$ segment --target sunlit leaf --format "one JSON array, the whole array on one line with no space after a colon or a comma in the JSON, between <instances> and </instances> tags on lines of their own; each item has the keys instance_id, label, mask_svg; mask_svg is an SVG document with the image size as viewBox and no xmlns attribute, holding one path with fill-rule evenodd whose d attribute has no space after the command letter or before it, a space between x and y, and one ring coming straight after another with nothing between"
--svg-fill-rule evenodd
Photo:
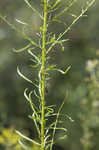
<instances>
[{"instance_id":1,"label":"sunlit leaf","mask_svg":"<svg viewBox=\"0 0 99 150\"><path fill-rule=\"evenodd\" d=\"M22 35L24 39L28 40L31 44L39 48L40 48L39 44L34 41L32 41L34 40L29 37L22 31L17 28L16 27L15 25L10 23L6 18L7 17L5 17L1 14L0 13L0 18L10 26L13 30Z\"/></svg>"},{"instance_id":2,"label":"sunlit leaf","mask_svg":"<svg viewBox=\"0 0 99 150\"><path fill-rule=\"evenodd\" d=\"M28 53L32 56L33 56L38 63L40 63L40 60L38 56L36 56L29 48Z\"/></svg>"},{"instance_id":3,"label":"sunlit leaf","mask_svg":"<svg viewBox=\"0 0 99 150\"><path fill-rule=\"evenodd\" d=\"M40 146L41 144L37 142L36 141L31 139L28 137L24 135L20 132L16 130L16 133L24 139L26 139L26 140L31 142L35 144Z\"/></svg>"},{"instance_id":4,"label":"sunlit leaf","mask_svg":"<svg viewBox=\"0 0 99 150\"><path fill-rule=\"evenodd\" d=\"M30 8L34 11L32 12L35 12L42 20L43 18L39 12L30 4L28 0L24 0L25 2L29 7Z\"/></svg>"},{"instance_id":5,"label":"sunlit leaf","mask_svg":"<svg viewBox=\"0 0 99 150\"><path fill-rule=\"evenodd\" d=\"M18 19L14 19L17 20L15 21L23 25L29 26L30 25Z\"/></svg>"},{"instance_id":6,"label":"sunlit leaf","mask_svg":"<svg viewBox=\"0 0 99 150\"><path fill-rule=\"evenodd\" d=\"M19 143L23 149L27 150L29 148L20 140L19 139Z\"/></svg>"},{"instance_id":7,"label":"sunlit leaf","mask_svg":"<svg viewBox=\"0 0 99 150\"><path fill-rule=\"evenodd\" d=\"M63 140L67 138L67 135L63 135L60 137L58 137L57 142L59 140Z\"/></svg>"},{"instance_id":8,"label":"sunlit leaf","mask_svg":"<svg viewBox=\"0 0 99 150\"><path fill-rule=\"evenodd\" d=\"M18 67L17 66L17 71L20 76L25 80L34 85L37 86L36 84L35 84L29 79L21 73Z\"/></svg>"},{"instance_id":9,"label":"sunlit leaf","mask_svg":"<svg viewBox=\"0 0 99 150\"><path fill-rule=\"evenodd\" d=\"M62 0L55 0L57 1L53 4L52 9L56 7L61 1Z\"/></svg>"},{"instance_id":10,"label":"sunlit leaf","mask_svg":"<svg viewBox=\"0 0 99 150\"><path fill-rule=\"evenodd\" d=\"M31 43L29 44L23 48L17 50L13 48L13 51L17 53L22 52L30 47L32 44Z\"/></svg>"},{"instance_id":11,"label":"sunlit leaf","mask_svg":"<svg viewBox=\"0 0 99 150\"><path fill-rule=\"evenodd\" d=\"M52 69L55 70L61 73L61 74L65 74L70 70L71 66L68 67L64 70L66 71L64 71L60 69L56 69L58 68Z\"/></svg>"}]
</instances>

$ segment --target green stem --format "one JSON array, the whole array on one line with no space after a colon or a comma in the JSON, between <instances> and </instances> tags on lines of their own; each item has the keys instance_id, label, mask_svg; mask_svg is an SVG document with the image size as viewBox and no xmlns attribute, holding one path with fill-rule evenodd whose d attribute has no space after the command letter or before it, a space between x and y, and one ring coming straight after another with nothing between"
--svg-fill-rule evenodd
<instances>
[{"instance_id":1,"label":"green stem","mask_svg":"<svg viewBox=\"0 0 99 150\"><path fill-rule=\"evenodd\" d=\"M43 32L42 45L42 59L41 74L41 101L42 105L41 118L41 150L44 150L45 148L44 136L45 132L45 80L46 66L46 45L45 47L46 43L46 38L47 24L47 0L44 0L44 16L43 25L43 29L42 34Z\"/></svg>"}]
</instances>

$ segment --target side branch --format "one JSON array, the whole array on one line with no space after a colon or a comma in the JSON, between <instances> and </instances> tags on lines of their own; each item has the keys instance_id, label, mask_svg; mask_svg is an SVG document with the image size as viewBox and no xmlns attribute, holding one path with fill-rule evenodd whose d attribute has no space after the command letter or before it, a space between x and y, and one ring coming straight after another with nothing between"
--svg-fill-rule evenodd
<instances>
[{"instance_id":1,"label":"side branch","mask_svg":"<svg viewBox=\"0 0 99 150\"><path fill-rule=\"evenodd\" d=\"M85 9L83 10L82 11L80 15L76 17L66 30L61 34L59 36L56 41L52 43L52 44L49 48L47 52L47 55L51 50L57 43L57 41L59 41L69 30L70 32L70 30L75 23L87 12L88 8L90 8L93 4L95 1L96 0L92 0L92 1L88 3Z\"/></svg>"}]
</instances>

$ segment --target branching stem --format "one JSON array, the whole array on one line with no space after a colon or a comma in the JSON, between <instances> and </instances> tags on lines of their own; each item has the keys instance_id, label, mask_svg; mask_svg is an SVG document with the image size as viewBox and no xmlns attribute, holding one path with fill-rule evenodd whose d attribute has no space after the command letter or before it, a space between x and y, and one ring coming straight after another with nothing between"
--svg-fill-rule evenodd
<instances>
[{"instance_id":1,"label":"branching stem","mask_svg":"<svg viewBox=\"0 0 99 150\"><path fill-rule=\"evenodd\" d=\"M46 45L45 47L46 43L46 38L47 24L47 0L44 0L44 16L43 25L43 29L42 34L43 32L42 45L42 59L41 74L41 101L42 105L41 118L41 150L44 150L45 148L44 136L45 132L45 80L46 66Z\"/></svg>"}]
</instances>

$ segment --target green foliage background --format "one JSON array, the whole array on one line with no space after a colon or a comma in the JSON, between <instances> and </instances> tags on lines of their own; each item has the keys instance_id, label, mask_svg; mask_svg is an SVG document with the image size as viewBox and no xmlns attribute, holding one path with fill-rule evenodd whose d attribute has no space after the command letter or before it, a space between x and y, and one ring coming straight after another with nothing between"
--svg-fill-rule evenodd
<instances>
[{"instance_id":1,"label":"green foliage background","mask_svg":"<svg viewBox=\"0 0 99 150\"><path fill-rule=\"evenodd\" d=\"M98 143L99 135L99 97L99 59L99 45L98 38L99 28L98 30L99 22L99 15L98 11L99 7L99 1L97 0L93 7L90 8L87 13L87 17L83 17L79 22L74 25L71 31L66 34L66 39L67 37L71 40L65 44L65 49L63 53L60 51L61 47L59 46L55 47L51 53L52 61L51 63L55 62L59 67L64 69L66 65L72 65L71 69L67 75L68 76L63 76L57 73L52 74L51 83L49 83L47 89L48 101L47 103L55 104L59 105L67 92L67 102L63 108L63 112L69 115L74 121L73 123L69 122L66 118L64 125L68 130L67 135L67 139L59 143L64 149L75 150L99 150L99 141ZM23 95L23 90L28 86L32 87L17 75L16 70L17 65L21 66L23 72L29 77L33 79L35 76L36 72L31 72L31 69L27 69L30 64L29 57L26 53L16 54L12 51L12 47L18 49L22 47L27 44L27 43L19 33L15 33L7 24L0 20L0 132L2 133L3 128L11 128L20 129L28 133L31 137L35 138L35 130L33 130L33 125L31 121L27 118L27 114L29 114L29 109ZM29 9L23 1L17 0L16 1L10 0L6 0L4 1L0 1L0 11L11 22L23 30L25 30L28 35L35 39L34 33L37 31L40 24L39 18ZM82 0L78 0L78 5L74 5L71 10L60 19L65 21L68 26L72 18L67 16L72 13L76 14L80 11L82 4ZM63 30L64 26L62 23L59 24L55 23L49 29L58 34ZM19 19L27 22L32 24L32 28L28 31L24 26L19 26L15 20L15 19ZM33 6L39 10L40 8L39 0L33 0ZM64 3L68 3L69 1L64 0ZM58 136L62 133L58 133L57 137Z\"/></svg>"}]
</instances>

